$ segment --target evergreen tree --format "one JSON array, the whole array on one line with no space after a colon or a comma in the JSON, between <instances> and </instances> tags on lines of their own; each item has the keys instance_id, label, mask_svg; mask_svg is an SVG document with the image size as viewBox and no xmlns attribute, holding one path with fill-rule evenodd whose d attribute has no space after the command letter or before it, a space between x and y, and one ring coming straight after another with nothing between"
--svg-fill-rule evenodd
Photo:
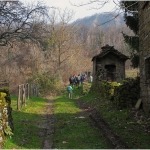
<instances>
[{"instance_id":1,"label":"evergreen tree","mask_svg":"<svg viewBox=\"0 0 150 150\"><path fill-rule=\"evenodd\" d=\"M133 31L135 35L133 36L126 35L125 33L122 33L124 38L124 41L129 45L131 49L130 56L132 64L133 67L136 68L139 66L139 41L138 30L139 32L138 23L138 1L121 1L121 6L123 10L124 8L124 18L127 26Z\"/></svg>"}]
</instances>

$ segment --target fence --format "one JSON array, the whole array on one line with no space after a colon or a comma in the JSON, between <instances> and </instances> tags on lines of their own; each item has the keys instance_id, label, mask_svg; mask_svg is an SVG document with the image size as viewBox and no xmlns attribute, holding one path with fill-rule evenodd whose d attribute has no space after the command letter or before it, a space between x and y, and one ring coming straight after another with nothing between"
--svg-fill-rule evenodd
<instances>
[{"instance_id":1,"label":"fence","mask_svg":"<svg viewBox=\"0 0 150 150\"><path fill-rule=\"evenodd\" d=\"M8 87L9 89L9 82L5 81L0 81L0 88Z\"/></svg>"},{"instance_id":2,"label":"fence","mask_svg":"<svg viewBox=\"0 0 150 150\"><path fill-rule=\"evenodd\" d=\"M30 97L34 96L38 96L38 88L36 84L31 84L28 83L24 84L20 84L18 87L18 95L17 106L17 110L21 110L19 109L23 106L26 106L26 102L29 98Z\"/></svg>"}]
</instances>

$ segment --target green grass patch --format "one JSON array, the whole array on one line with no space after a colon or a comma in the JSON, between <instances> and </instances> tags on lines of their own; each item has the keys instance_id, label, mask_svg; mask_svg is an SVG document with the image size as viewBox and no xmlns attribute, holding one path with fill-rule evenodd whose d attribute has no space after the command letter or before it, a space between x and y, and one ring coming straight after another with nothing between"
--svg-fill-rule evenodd
<instances>
[{"instance_id":1,"label":"green grass patch","mask_svg":"<svg viewBox=\"0 0 150 150\"><path fill-rule=\"evenodd\" d=\"M41 114L44 108L46 100L38 97L33 97L28 100L27 101L26 106L23 106L20 111L17 111L17 97L15 96L11 96L11 101L12 113L14 128L14 134L11 139L9 138L8 137L5 143L4 148L5 149L39 149L41 148L42 140L40 134L40 129L38 126L39 121L41 120L42 116Z\"/></svg>"},{"instance_id":2,"label":"green grass patch","mask_svg":"<svg viewBox=\"0 0 150 150\"><path fill-rule=\"evenodd\" d=\"M55 100L55 113L54 111L55 119L55 132L53 141L54 143L54 148L59 149L96 149L111 148L106 139L101 135L100 130L93 125L91 119L88 117L82 118L81 115L81 111L76 104L76 99L70 99L66 97L66 95L58 97ZM75 97L80 97L82 92L82 87L79 88L81 89L78 89L74 88L74 94L77 96Z\"/></svg>"}]
</instances>

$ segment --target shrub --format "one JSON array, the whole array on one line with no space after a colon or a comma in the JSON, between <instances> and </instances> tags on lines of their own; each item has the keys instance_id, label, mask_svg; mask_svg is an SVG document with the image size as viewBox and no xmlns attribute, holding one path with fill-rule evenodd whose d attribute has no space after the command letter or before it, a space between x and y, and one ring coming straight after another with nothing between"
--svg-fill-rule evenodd
<instances>
[{"instance_id":1,"label":"shrub","mask_svg":"<svg viewBox=\"0 0 150 150\"><path fill-rule=\"evenodd\" d=\"M43 73L45 74L38 74L34 75L30 81L31 82L35 82L33 83L37 84L39 91L39 92L41 95L48 94L48 93L51 94L55 94L60 92L60 87L58 83L59 83L59 79L57 75L53 76L55 75L51 75L47 73Z\"/></svg>"},{"instance_id":2,"label":"shrub","mask_svg":"<svg viewBox=\"0 0 150 150\"><path fill-rule=\"evenodd\" d=\"M105 98L110 98L111 96L111 92L112 86L110 82L104 81L97 81L96 83L92 85L91 90L92 91L97 92L101 95L99 96Z\"/></svg>"},{"instance_id":3,"label":"shrub","mask_svg":"<svg viewBox=\"0 0 150 150\"><path fill-rule=\"evenodd\" d=\"M122 109L135 106L135 105L137 101L140 97L140 78L138 77L134 79L132 78L126 78L123 82L123 84L117 87L115 87L114 92L114 97L113 95L114 101L114 102L116 105L118 109Z\"/></svg>"}]
</instances>

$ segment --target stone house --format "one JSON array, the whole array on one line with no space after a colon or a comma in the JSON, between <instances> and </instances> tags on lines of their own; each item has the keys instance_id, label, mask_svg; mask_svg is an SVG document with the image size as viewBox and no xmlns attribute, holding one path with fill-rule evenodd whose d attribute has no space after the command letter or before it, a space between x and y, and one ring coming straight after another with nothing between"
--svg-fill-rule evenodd
<instances>
[{"instance_id":1,"label":"stone house","mask_svg":"<svg viewBox=\"0 0 150 150\"><path fill-rule=\"evenodd\" d=\"M95 80L97 76L100 76L95 74L100 71L100 72L105 71L105 78L103 78L103 79L111 81L119 81L124 78L125 78L125 61L129 58L117 50L113 48L115 47L113 46L106 45L100 49L102 49L102 51L100 53L92 58L93 64L93 76Z\"/></svg>"},{"instance_id":2,"label":"stone house","mask_svg":"<svg viewBox=\"0 0 150 150\"><path fill-rule=\"evenodd\" d=\"M140 83L141 91L140 95L142 100L143 106L143 110L144 108L145 112L149 112L150 108L150 1L139 1L139 34L139 38L140 44L139 42L140 58Z\"/></svg>"}]
</instances>

